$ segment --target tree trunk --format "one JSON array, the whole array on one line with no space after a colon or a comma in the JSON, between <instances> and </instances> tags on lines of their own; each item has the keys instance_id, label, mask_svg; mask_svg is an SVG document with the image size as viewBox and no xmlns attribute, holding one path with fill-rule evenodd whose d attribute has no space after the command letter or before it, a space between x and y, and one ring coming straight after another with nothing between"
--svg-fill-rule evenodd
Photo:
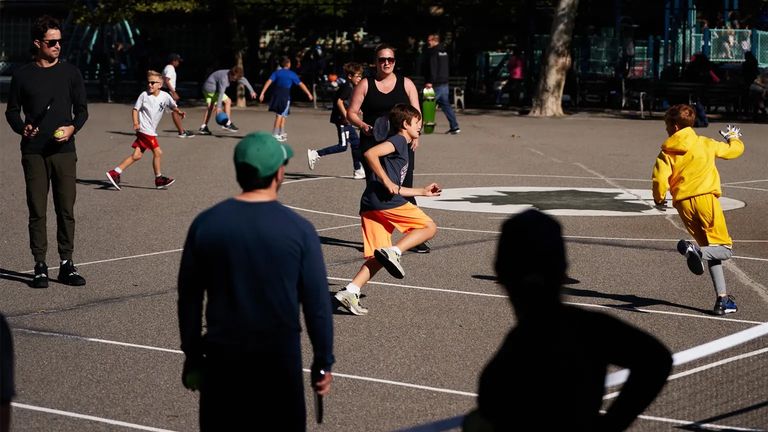
<instances>
[{"instance_id":1,"label":"tree trunk","mask_svg":"<svg viewBox=\"0 0 768 432\"><path fill-rule=\"evenodd\" d=\"M230 0L226 2L227 12L227 19L230 30L230 34L232 38L232 46L234 50L234 60L235 66L243 67L243 56L245 48L244 37L243 33L238 24L237 13L234 1ZM235 107L246 107L245 86L237 82Z\"/></svg>"},{"instance_id":2,"label":"tree trunk","mask_svg":"<svg viewBox=\"0 0 768 432\"><path fill-rule=\"evenodd\" d=\"M549 45L546 51L544 60L542 64L536 95L530 115L535 116L563 116L562 99L567 72L571 66L571 58L570 51L572 36L578 5L578 0L560 0L553 20Z\"/></svg>"}]
</instances>

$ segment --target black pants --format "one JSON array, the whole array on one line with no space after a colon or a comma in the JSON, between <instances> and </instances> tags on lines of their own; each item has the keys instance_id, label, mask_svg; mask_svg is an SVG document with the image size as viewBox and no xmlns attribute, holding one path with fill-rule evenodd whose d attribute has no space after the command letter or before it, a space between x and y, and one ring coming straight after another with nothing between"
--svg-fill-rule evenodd
<instances>
[{"instance_id":1,"label":"black pants","mask_svg":"<svg viewBox=\"0 0 768 432\"><path fill-rule=\"evenodd\" d=\"M29 214L28 225L31 251L35 261L45 261L47 252L47 223L46 219L49 187L53 192L53 199L57 221L57 232L58 252L61 260L71 260L74 248L75 228L74 206L76 198L76 169L77 155L73 152L48 155L34 154L23 154L21 160L25 178L27 203Z\"/></svg>"},{"instance_id":2,"label":"black pants","mask_svg":"<svg viewBox=\"0 0 768 432\"><path fill-rule=\"evenodd\" d=\"M215 431L306 431L306 414L299 333L283 341L266 341L259 347L243 352L233 347L207 346L200 392L200 432Z\"/></svg>"}]
</instances>

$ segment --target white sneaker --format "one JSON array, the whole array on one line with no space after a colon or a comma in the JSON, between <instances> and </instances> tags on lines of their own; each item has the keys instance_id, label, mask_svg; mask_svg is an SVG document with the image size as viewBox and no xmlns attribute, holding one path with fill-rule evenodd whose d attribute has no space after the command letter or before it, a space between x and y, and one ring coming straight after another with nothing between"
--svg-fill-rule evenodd
<instances>
[{"instance_id":1,"label":"white sneaker","mask_svg":"<svg viewBox=\"0 0 768 432\"><path fill-rule=\"evenodd\" d=\"M274 138L279 142L284 142L288 139L280 135L273 135L273 139Z\"/></svg>"},{"instance_id":2,"label":"white sneaker","mask_svg":"<svg viewBox=\"0 0 768 432\"><path fill-rule=\"evenodd\" d=\"M341 305L355 315L361 316L367 314L369 310L360 305L358 295L350 292L345 289L345 290L338 291L335 295L336 300L338 300Z\"/></svg>"},{"instance_id":3,"label":"white sneaker","mask_svg":"<svg viewBox=\"0 0 768 432\"><path fill-rule=\"evenodd\" d=\"M403 279L405 275L404 270L400 263L401 255L396 252L393 248L381 248L374 251L374 256L380 264L382 264L389 273L394 277L398 279Z\"/></svg>"},{"instance_id":4,"label":"white sneaker","mask_svg":"<svg viewBox=\"0 0 768 432\"><path fill-rule=\"evenodd\" d=\"M355 171L354 169L352 178L355 179L365 179L366 177L365 172L363 168L361 168L356 170Z\"/></svg>"},{"instance_id":5,"label":"white sneaker","mask_svg":"<svg viewBox=\"0 0 768 432\"><path fill-rule=\"evenodd\" d=\"M308 149L307 151L308 165L310 170L314 170L316 162L322 157L318 154L318 152L312 149Z\"/></svg>"},{"instance_id":6,"label":"white sneaker","mask_svg":"<svg viewBox=\"0 0 768 432\"><path fill-rule=\"evenodd\" d=\"M285 132L281 133L280 135L282 138L287 140L287 138L288 134Z\"/></svg>"}]
</instances>

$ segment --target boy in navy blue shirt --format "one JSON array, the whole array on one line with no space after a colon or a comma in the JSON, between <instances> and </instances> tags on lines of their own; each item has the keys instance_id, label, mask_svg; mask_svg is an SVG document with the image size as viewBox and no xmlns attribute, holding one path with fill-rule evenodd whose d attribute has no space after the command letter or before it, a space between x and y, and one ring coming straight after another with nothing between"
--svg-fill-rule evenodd
<instances>
[{"instance_id":1,"label":"boy in navy blue shirt","mask_svg":"<svg viewBox=\"0 0 768 432\"><path fill-rule=\"evenodd\" d=\"M422 188L402 187L409 166L408 149L410 142L418 137L421 129L421 115L417 109L408 104L396 104L389 113L389 124L398 128L398 133L392 136L388 140L376 145L365 152L364 156L370 168L371 175L366 178L366 188L361 198L360 209L361 223L363 232L364 256L366 260L352 282L334 296L341 305L355 315L365 315L369 311L359 303L360 289L383 267L394 277L402 279L405 273L400 263L402 252L433 238L437 231L437 225L420 208L406 200L406 197L421 196L440 196L441 190L437 183L432 183ZM391 234L395 229L406 234L392 247Z\"/></svg>"},{"instance_id":2,"label":"boy in navy blue shirt","mask_svg":"<svg viewBox=\"0 0 768 432\"><path fill-rule=\"evenodd\" d=\"M348 145L352 147L353 170L353 179L365 179L365 173L361 161L361 156L359 152L360 140L356 129L346 118L346 113L353 88L362 80L364 69L363 65L356 63L348 63L344 65L344 71L348 80L335 93L333 106L330 121L336 126L338 138L338 144L318 150L308 149L307 154L309 169L313 170L318 160L323 156L339 153L346 151Z\"/></svg>"},{"instance_id":3,"label":"boy in navy blue shirt","mask_svg":"<svg viewBox=\"0 0 768 432\"><path fill-rule=\"evenodd\" d=\"M283 142L287 140L287 134L285 131L285 122L290 112L291 96L291 89L293 85L299 86L311 102L313 100L313 96L304 83L301 82L297 74L291 70L291 60L287 57L282 57L280 63L281 68L271 74L269 79L265 83L259 97L260 102L264 102L264 97L269 87L273 84L275 85L271 98L269 106L269 111L276 113L275 117L272 135L279 141Z\"/></svg>"}]
</instances>

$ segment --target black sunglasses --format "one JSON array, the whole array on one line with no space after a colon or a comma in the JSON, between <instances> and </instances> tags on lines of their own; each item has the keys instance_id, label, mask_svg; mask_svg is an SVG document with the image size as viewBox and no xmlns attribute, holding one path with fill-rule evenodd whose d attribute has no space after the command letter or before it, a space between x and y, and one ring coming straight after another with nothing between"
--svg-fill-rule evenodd
<instances>
[{"instance_id":1,"label":"black sunglasses","mask_svg":"<svg viewBox=\"0 0 768 432\"><path fill-rule=\"evenodd\" d=\"M57 44L61 44L62 39L58 39L44 40L44 39L40 41L44 42L49 48L55 47Z\"/></svg>"},{"instance_id":2,"label":"black sunglasses","mask_svg":"<svg viewBox=\"0 0 768 432\"><path fill-rule=\"evenodd\" d=\"M380 64L383 64L389 62L389 63L393 63L395 62L395 58L393 57L380 57L377 59Z\"/></svg>"},{"instance_id":3,"label":"black sunglasses","mask_svg":"<svg viewBox=\"0 0 768 432\"><path fill-rule=\"evenodd\" d=\"M155 85L161 84L161 82L157 81L148 81L148 84Z\"/></svg>"}]
</instances>

